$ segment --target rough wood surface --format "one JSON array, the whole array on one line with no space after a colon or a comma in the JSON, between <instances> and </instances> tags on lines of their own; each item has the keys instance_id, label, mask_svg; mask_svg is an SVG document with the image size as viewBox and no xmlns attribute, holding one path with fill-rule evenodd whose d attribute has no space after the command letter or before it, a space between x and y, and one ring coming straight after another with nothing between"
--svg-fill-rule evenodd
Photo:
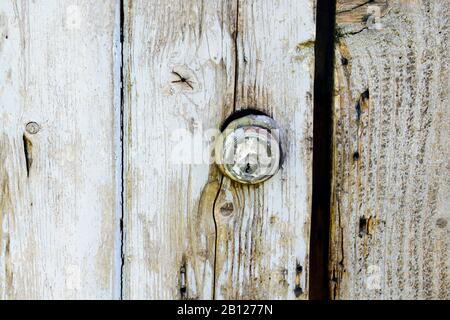
<instances>
[{"instance_id":1,"label":"rough wood surface","mask_svg":"<svg viewBox=\"0 0 450 320\"><path fill-rule=\"evenodd\" d=\"M223 179L222 187L217 199L214 213L217 225L216 297L220 299L283 299L308 298L308 260L311 183L312 129L312 78L314 66L315 14L315 1L278 1L265 0L260 1L239 1L237 27L237 41L236 109L251 107L261 110L272 116L283 130L285 158L283 166L276 176L258 186L246 186L230 182L228 178Z\"/></svg>"},{"instance_id":2,"label":"rough wood surface","mask_svg":"<svg viewBox=\"0 0 450 320\"><path fill-rule=\"evenodd\" d=\"M0 299L67 299L114 298L119 296L120 287L117 239L119 225L116 216L116 143L119 138L115 119L119 119L117 100L118 90L114 55L118 32L118 13L115 1L79 1L75 4L52 0L41 1L0 1L0 167Z\"/></svg>"},{"instance_id":3,"label":"rough wood surface","mask_svg":"<svg viewBox=\"0 0 450 320\"><path fill-rule=\"evenodd\" d=\"M376 28L339 23L336 69L335 129L332 231L330 271L332 297L336 299L448 299L450 291L448 279L449 273L449 168L449 99L448 95L449 9L448 1L389 1L386 15L380 18Z\"/></svg>"},{"instance_id":4,"label":"rough wood surface","mask_svg":"<svg viewBox=\"0 0 450 320\"><path fill-rule=\"evenodd\" d=\"M234 45L232 36L235 26L235 7L232 1L143 0L139 1L125 1L125 40L124 44L125 88L125 137L124 142L125 156L124 281L124 299L140 299L213 298L214 255L215 233L212 209L219 185L219 179L214 167L203 163L201 150L191 148L190 144L202 139L207 129L219 127L224 117L232 108L234 84ZM186 147L182 152L177 151L180 144Z\"/></svg>"},{"instance_id":5,"label":"rough wood surface","mask_svg":"<svg viewBox=\"0 0 450 320\"><path fill-rule=\"evenodd\" d=\"M389 8L389 0L337 0L336 5L336 19L337 25L341 27L345 26L358 27L371 25L377 22L376 20L380 18L386 14Z\"/></svg>"},{"instance_id":6,"label":"rough wood surface","mask_svg":"<svg viewBox=\"0 0 450 320\"><path fill-rule=\"evenodd\" d=\"M125 42L124 46L125 86L125 149L124 297L141 299L172 298L305 298L307 294L309 228L312 92L314 26L314 1L308 1L211 1L180 0L162 1L130 1L125 1ZM214 165L202 164L194 151L192 162L181 164L176 162L180 155L174 152L182 139L194 139L211 127L217 130L227 115L242 107L254 107L270 113L286 131L286 160L283 169L273 179L258 187L240 187L221 177ZM204 150L209 150L212 145L205 143Z\"/></svg>"}]
</instances>

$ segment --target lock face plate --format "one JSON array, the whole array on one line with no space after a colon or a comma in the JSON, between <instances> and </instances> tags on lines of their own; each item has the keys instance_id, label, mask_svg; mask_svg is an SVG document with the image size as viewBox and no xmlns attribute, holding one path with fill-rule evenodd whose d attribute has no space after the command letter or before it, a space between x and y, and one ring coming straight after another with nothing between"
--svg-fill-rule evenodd
<instances>
[{"instance_id":1,"label":"lock face plate","mask_svg":"<svg viewBox=\"0 0 450 320\"><path fill-rule=\"evenodd\" d=\"M280 139L280 131L273 119L264 115L248 115L230 122L218 138L215 145L215 160L217 165L225 175L234 180L244 184L256 184L264 181L275 175L281 165L282 153Z\"/></svg>"}]
</instances>

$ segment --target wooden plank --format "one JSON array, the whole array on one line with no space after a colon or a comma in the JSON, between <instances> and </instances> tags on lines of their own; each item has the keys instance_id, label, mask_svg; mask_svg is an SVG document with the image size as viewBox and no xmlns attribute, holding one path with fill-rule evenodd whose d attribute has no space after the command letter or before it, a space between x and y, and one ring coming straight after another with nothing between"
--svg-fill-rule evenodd
<instances>
[{"instance_id":1,"label":"wooden plank","mask_svg":"<svg viewBox=\"0 0 450 320\"><path fill-rule=\"evenodd\" d=\"M115 157L118 128L114 120L119 109L115 99L118 95L117 68L114 64L113 46L119 42L117 1L78 1L74 4L64 1L41 1L16 0L0 2L0 163L0 299L68 299L113 298L119 296L120 280L117 265L120 248L116 246L119 231L116 216L116 166Z\"/></svg>"},{"instance_id":2,"label":"wooden plank","mask_svg":"<svg viewBox=\"0 0 450 320\"><path fill-rule=\"evenodd\" d=\"M450 149L448 140L449 122L448 70L449 16L448 1L389 1L388 13L379 19L377 28L364 26L355 32L355 25L339 24L339 41L337 49L336 77L334 168L330 276L332 298L339 299L448 299L450 290L448 283L450 239L448 235L449 204L450 195L448 186Z\"/></svg>"},{"instance_id":3,"label":"wooden plank","mask_svg":"<svg viewBox=\"0 0 450 320\"><path fill-rule=\"evenodd\" d=\"M315 27L315 1L308 0L276 1L267 0L261 1L242 0L238 4L237 39L237 69L235 109L252 107L265 112L273 117L282 129L285 141L284 145L285 157L283 166L276 176L258 186L244 186L223 178L222 187L217 199L214 213L217 225L217 247L215 296L219 299L283 299L308 298L308 264L311 191L312 129L312 105Z\"/></svg>"},{"instance_id":4,"label":"wooden plank","mask_svg":"<svg viewBox=\"0 0 450 320\"><path fill-rule=\"evenodd\" d=\"M124 149L125 153L124 280L124 299L141 299L212 298L213 289L215 230L213 218L213 204L219 188L219 178L214 165L202 162L202 150L208 155L211 147L205 140L205 148L192 149L191 144L201 140L208 129L219 127L225 115L232 109L234 85L234 44L232 36L235 28L235 4L231 1L172 0L132 1L125 1L125 30L124 53L125 102L124 109L125 128Z\"/></svg>"},{"instance_id":5,"label":"wooden plank","mask_svg":"<svg viewBox=\"0 0 450 320\"><path fill-rule=\"evenodd\" d=\"M314 33L314 1L291 1L282 4L269 1L157 1L127 1L125 5L125 22L126 36L124 49L126 90L125 95L125 233L124 298L168 298L281 298L306 297L308 265L312 102L311 104ZM221 178L215 165L202 164L198 161L179 164L172 158L181 138L192 138L210 128L217 129L227 115L243 107L254 107L269 113L286 129L286 162L281 172L268 183L258 187L241 187ZM176 132L184 129L184 136ZM212 147L206 142L206 151ZM179 82L187 77L188 83Z\"/></svg>"}]
</instances>

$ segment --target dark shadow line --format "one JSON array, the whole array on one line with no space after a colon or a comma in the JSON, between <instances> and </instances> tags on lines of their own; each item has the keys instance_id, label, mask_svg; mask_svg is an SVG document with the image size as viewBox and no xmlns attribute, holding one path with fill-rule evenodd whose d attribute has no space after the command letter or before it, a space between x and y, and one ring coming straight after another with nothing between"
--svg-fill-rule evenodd
<instances>
[{"instance_id":1,"label":"dark shadow line","mask_svg":"<svg viewBox=\"0 0 450 320\"><path fill-rule=\"evenodd\" d=\"M216 203L221 192L224 178L222 174L220 181L220 182L218 190L213 202L212 211L213 220L215 228L215 238L214 253L213 274L213 281L212 296L212 300L216 300L216 279L217 273L216 275L217 269L216 271L217 265L217 258L218 236L218 226L215 214Z\"/></svg>"},{"instance_id":2,"label":"dark shadow line","mask_svg":"<svg viewBox=\"0 0 450 320\"><path fill-rule=\"evenodd\" d=\"M309 298L313 299L330 300L328 274L328 269L330 230L330 218L331 208L330 204L332 176L332 144L334 71L334 40L336 5L335 1L325 0L317 0L316 17L315 69L314 84L313 156L312 197L311 228L310 235Z\"/></svg>"},{"instance_id":3,"label":"dark shadow line","mask_svg":"<svg viewBox=\"0 0 450 320\"><path fill-rule=\"evenodd\" d=\"M239 65L238 43L239 23L239 6L240 2L241 1L237 0L236 7L236 17L234 35L234 61L235 65L234 72L234 86L233 107L233 112L237 111L236 110L237 97L238 87Z\"/></svg>"},{"instance_id":4,"label":"dark shadow line","mask_svg":"<svg viewBox=\"0 0 450 320\"><path fill-rule=\"evenodd\" d=\"M121 243L120 250L121 263L120 270L120 300L123 300L124 276L124 216L125 212L124 205L125 205L124 200L124 181L125 170L124 139L124 71L123 73L124 67L123 63L124 61L124 35L125 31L124 10L124 0L120 0L120 57L121 61L120 74L120 84L121 88L120 95L120 136L121 178L120 203L121 203L120 230L120 245Z\"/></svg>"}]
</instances>

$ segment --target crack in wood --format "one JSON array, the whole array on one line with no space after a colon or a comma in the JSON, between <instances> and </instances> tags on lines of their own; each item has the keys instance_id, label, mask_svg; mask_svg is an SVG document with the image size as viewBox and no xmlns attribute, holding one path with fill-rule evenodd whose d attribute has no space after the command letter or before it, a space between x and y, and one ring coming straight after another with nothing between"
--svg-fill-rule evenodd
<instances>
[{"instance_id":1,"label":"crack in wood","mask_svg":"<svg viewBox=\"0 0 450 320\"><path fill-rule=\"evenodd\" d=\"M234 34L233 38L234 44L234 62L235 66L234 71L234 82L233 101L233 112L236 111L237 96L238 80L239 63L238 48L238 44L239 22L239 0L237 0L236 9L236 17Z\"/></svg>"},{"instance_id":2,"label":"crack in wood","mask_svg":"<svg viewBox=\"0 0 450 320\"><path fill-rule=\"evenodd\" d=\"M182 260L180 270L180 282L179 286L180 294L182 300L188 299L187 283L186 268L186 257L183 253Z\"/></svg>"},{"instance_id":3,"label":"crack in wood","mask_svg":"<svg viewBox=\"0 0 450 320\"><path fill-rule=\"evenodd\" d=\"M357 9L366 5L374 2L374 0L369 0L365 2L360 4L356 5L355 6L348 9L342 10L337 11L337 14L340 14L353 11L356 9Z\"/></svg>"},{"instance_id":4,"label":"crack in wood","mask_svg":"<svg viewBox=\"0 0 450 320\"><path fill-rule=\"evenodd\" d=\"M27 177L29 177L32 164L33 164L33 157L32 153L33 145L30 139L24 134L23 135L23 145L25 161L26 165L26 169Z\"/></svg>"},{"instance_id":5,"label":"crack in wood","mask_svg":"<svg viewBox=\"0 0 450 320\"><path fill-rule=\"evenodd\" d=\"M175 80L170 82L173 83L179 83L186 84L192 91L194 88L192 84L192 81L188 78L184 76L183 77L180 73L173 70L170 72L180 78L178 79L180 80Z\"/></svg>"},{"instance_id":6,"label":"crack in wood","mask_svg":"<svg viewBox=\"0 0 450 320\"><path fill-rule=\"evenodd\" d=\"M215 231L215 238L213 266L213 282L212 295L212 299L215 300L216 298L216 292L217 260L218 256L217 258L218 252L217 254L218 242L218 225L215 213L216 204L222 189L223 181L224 178L222 174L221 176L219 186L215 197L213 203L212 210L212 214L214 223Z\"/></svg>"},{"instance_id":7,"label":"crack in wood","mask_svg":"<svg viewBox=\"0 0 450 320\"><path fill-rule=\"evenodd\" d=\"M121 88L120 93L120 135L119 139L120 147L119 146L121 168L120 169L120 179L121 183L120 188L120 216L119 220L120 238L120 280L119 297L121 301L123 299L125 254L124 251L124 217L125 213L124 209L125 197L125 185L124 187L125 176L124 159L125 161L124 138L124 106L125 92L128 88L124 87L124 64L123 66L124 56L125 28L125 0L120 0L119 6L120 13L119 11L120 39L120 84Z\"/></svg>"}]
</instances>

